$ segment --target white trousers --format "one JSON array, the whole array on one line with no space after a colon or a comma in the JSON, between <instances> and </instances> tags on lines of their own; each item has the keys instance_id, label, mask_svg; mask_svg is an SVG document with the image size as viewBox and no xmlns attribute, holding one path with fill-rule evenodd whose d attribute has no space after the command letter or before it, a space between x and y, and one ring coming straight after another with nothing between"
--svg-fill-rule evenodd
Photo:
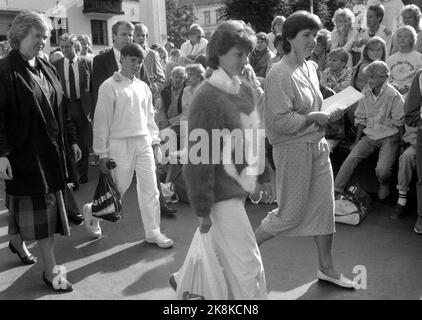
<instances>
[{"instance_id":1,"label":"white trousers","mask_svg":"<svg viewBox=\"0 0 422 320\"><path fill-rule=\"evenodd\" d=\"M117 139L110 139L109 144L110 153L110 158L115 160L117 167L111 171L111 175L122 198L130 186L132 181L134 172L136 172L137 182L137 190L138 202L141 213L146 238L150 238L160 233L160 215L159 192L157 187L156 176L155 172L156 168L153 151L150 141L147 137L140 136L138 137L133 137Z\"/></svg>"},{"instance_id":2,"label":"white trousers","mask_svg":"<svg viewBox=\"0 0 422 320\"><path fill-rule=\"evenodd\" d=\"M237 198L227 200L215 203L212 207L210 217L212 221L212 225L209 233L213 243L219 261L222 267L223 271L228 287L229 300L258 300L267 299L267 290L264 270L260 251L256 242L255 236L245 209L243 199ZM181 273L179 270L175 275L176 283Z\"/></svg>"}]
</instances>

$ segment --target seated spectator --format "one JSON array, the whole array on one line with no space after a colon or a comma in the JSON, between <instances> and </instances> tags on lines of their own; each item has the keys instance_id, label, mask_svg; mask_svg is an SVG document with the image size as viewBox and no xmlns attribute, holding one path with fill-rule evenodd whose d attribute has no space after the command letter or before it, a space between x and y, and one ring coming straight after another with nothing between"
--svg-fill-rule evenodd
<instances>
[{"instance_id":1,"label":"seated spectator","mask_svg":"<svg viewBox=\"0 0 422 320\"><path fill-rule=\"evenodd\" d=\"M384 18L381 23L388 28L394 34L398 28L400 24L400 12L404 6L403 2L400 0L367 0L367 7L378 4L383 4L385 11Z\"/></svg>"},{"instance_id":2,"label":"seated spectator","mask_svg":"<svg viewBox=\"0 0 422 320\"><path fill-rule=\"evenodd\" d=\"M179 65L185 65L189 64L194 63L197 56L202 55L206 56L206 52L208 41L205 37L205 34L201 26L197 24L192 24L189 29L187 33L188 40L182 44L181 49L181 53L179 61Z\"/></svg>"},{"instance_id":3,"label":"seated spectator","mask_svg":"<svg viewBox=\"0 0 422 320\"><path fill-rule=\"evenodd\" d=\"M158 52L160 59L160 63L164 71L165 66L169 60L167 52L163 46L159 45L158 44L156 51Z\"/></svg>"},{"instance_id":4,"label":"seated spectator","mask_svg":"<svg viewBox=\"0 0 422 320\"><path fill-rule=\"evenodd\" d=\"M358 38L353 44L352 48L353 60L355 66L360 59L363 47L371 37L378 36L383 39L386 43L388 51L391 45L391 36L392 32L381 23L384 17L384 6L380 4L369 6L367 12L366 17L366 21L367 27L363 28L359 31ZM387 55L390 54L387 51Z\"/></svg>"},{"instance_id":5,"label":"seated spectator","mask_svg":"<svg viewBox=\"0 0 422 320\"><path fill-rule=\"evenodd\" d=\"M375 170L377 176L380 184L378 192L378 198L382 200L388 197L390 190L390 179L392 171L392 167L397 158L399 150L401 137L404 131L404 111L403 107L404 103L402 96L395 88L388 83L389 69L386 63L382 61L375 61L365 67L363 71L368 80L368 87L364 90L365 98L361 100L355 114L355 123L358 128L355 142L351 147L351 152L342 165L335 179L334 188L337 193L336 196L344 191L356 167L360 162L369 157L378 150L378 161Z\"/></svg>"},{"instance_id":6,"label":"seated spectator","mask_svg":"<svg viewBox=\"0 0 422 320\"><path fill-rule=\"evenodd\" d=\"M181 149L185 149L185 143L187 148L187 137L186 135L188 131L187 123L189 107L193 99L195 91L199 86L201 82L205 79L205 68L200 64L191 64L186 67L187 81L187 86L184 88L182 98L182 112L180 120L180 133Z\"/></svg>"},{"instance_id":7,"label":"seated spectator","mask_svg":"<svg viewBox=\"0 0 422 320\"><path fill-rule=\"evenodd\" d=\"M351 69L346 66L348 61L349 57L348 53L342 48L338 48L330 52L328 56L328 63L329 67L321 73L320 79L320 83L322 86L326 86L338 93L339 92L350 86L352 73Z\"/></svg>"},{"instance_id":8,"label":"seated spectator","mask_svg":"<svg viewBox=\"0 0 422 320\"><path fill-rule=\"evenodd\" d=\"M422 53L422 33L421 20L422 14L420 9L416 4L405 5L401 11L401 15L403 22L403 24L409 26L413 27L416 32L417 36L416 44L415 46L415 50ZM395 33L392 40L392 44L391 55L399 51L399 46L397 33Z\"/></svg>"},{"instance_id":9,"label":"seated spectator","mask_svg":"<svg viewBox=\"0 0 422 320\"><path fill-rule=\"evenodd\" d=\"M399 51L394 54L387 59L387 64L391 71L391 75L389 81L402 95L407 95L411 84L418 69L422 67L422 54L415 49L417 35L413 27L409 26L401 26L397 32L397 38L399 47Z\"/></svg>"},{"instance_id":10,"label":"seated spectator","mask_svg":"<svg viewBox=\"0 0 422 320\"><path fill-rule=\"evenodd\" d=\"M78 38L77 38L80 43L82 47L82 49L79 55L87 57L87 58L92 60L95 55L93 54L92 49L92 42L90 38L87 34L81 34L83 35L79 35Z\"/></svg>"},{"instance_id":11,"label":"seated spectator","mask_svg":"<svg viewBox=\"0 0 422 320\"><path fill-rule=\"evenodd\" d=\"M172 71L175 67L179 65L178 61L180 57L180 50L178 49L173 49L170 54L170 58L168 62L166 64L164 68L165 77L166 81L166 86L170 84L171 82L171 75Z\"/></svg>"},{"instance_id":12,"label":"seated spectator","mask_svg":"<svg viewBox=\"0 0 422 320\"><path fill-rule=\"evenodd\" d=\"M318 66L318 71L319 73L323 71L328 67L327 62L327 55L330 50L331 44L331 32L325 29L321 29L317 34L316 39L316 45L313 51L310 56L309 60L316 62Z\"/></svg>"},{"instance_id":13,"label":"seated spectator","mask_svg":"<svg viewBox=\"0 0 422 320\"><path fill-rule=\"evenodd\" d=\"M6 40L0 42L0 59L4 57L11 51L11 47L8 41Z\"/></svg>"},{"instance_id":14,"label":"seated spectator","mask_svg":"<svg viewBox=\"0 0 422 320\"><path fill-rule=\"evenodd\" d=\"M405 213L405 208L407 201L407 194L414 172L416 168L416 152L417 128L411 127L405 125L405 133L403 136L401 146L402 152L399 161L398 181L397 188L399 195L398 201L392 214L391 213L391 218L396 220L403 217Z\"/></svg>"},{"instance_id":15,"label":"seated spectator","mask_svg":"<svg viewBox=\"0 0 422 320\"><path fill-rule=\"evenodd\" d=\"M374 36L368 40L363 49L361 59L357 65L353 69L351 85L357 90L362 91L367 84L367 79L363 72L364 68L372 62L379 60L386 62L386 44L384 40L378 36Z\"/></svg>"},{"instance_id":16,"label":"seated spectator","mask_svg":"<svg viewBox=\"0 0 422 320\"><path fill-rule=\"evenodd\" d=\"M255 49L249 56L249 61L251 65L254 70L257 77L265 78L269 62L274 56L271 52L268 47L268 38L266 34L261 32L256 35L257 39L257 44Z\"/></svg>"},{"instance_id":17,"label":"seated spectator","mask_svg":"<svg viewBox=\"0 0 422 320\"><path fill-rule=\"evenodd\" d=\"M171 77L171 84L164 88L161 94L162 103L161 110L166 117L166 121L162 124L160 124L160 129L165 129L163 128L169 127L176 131L176 132L179 137L180 129L180 119L182 115L182 99L187 77L185 67L177 66L172 70Z\"/></svg>"},{"instance_id":18,"label":"seated spectator","mask_svg":"<svg viewBox=\"0 0 422 320\"><path fill-rule=\"evenodd\" d=\"M276 63L280 61L284 55L284 51L282 45L283 41L282 40L282 36L283 35L279 34L275 37L274 41L274 45L276 49L276 56L270 59L268 65L267 69L266 74L267 75L272 66Z\"/></svg>"},{"instance_id":19,"label":"seated spectator","mask_svg":"<svg viewBox=\"0 0 422 320\"><path fill-rule=\"evenodd\" d=\"M343 48L349 54L348 67L352 67L353 65L351 51L353 43L358 39L358 32L352 27L355 17L351 10L347 8L340 8L335 11L334 16L332 20L335 26L334 30L331 33L331 50L338 48Z\"/></svg>"},{"instance_id":20,"label":"seated spectator","mask_svg":"<svg viewBox=\"0 0 422 320\"><path fill-rule=\"evenodd\" d=\"M284 16L277 16L273 19L271 27L271 32L267 35L268 37L268 46L270 51L275 55L277 55L277 49L275 43L275 37L280 34L281 36L283 25L286 19Z\"/></svg>"}]
</instances>

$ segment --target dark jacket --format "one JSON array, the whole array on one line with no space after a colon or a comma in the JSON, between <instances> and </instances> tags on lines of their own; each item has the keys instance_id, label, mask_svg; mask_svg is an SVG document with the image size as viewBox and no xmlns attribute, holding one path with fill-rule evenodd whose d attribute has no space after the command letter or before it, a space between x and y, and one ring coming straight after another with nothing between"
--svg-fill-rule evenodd
<instances>
[{"instance_id":1,"label":"dark jacket","mask_svg":"<svg viewBox=\"0 0 422 320\"><path fill-rule=\"evenodd\" d=\"M419 70L415 75L414 79L409 90L409 92L404 105L405 119L405 123L409 126L413 127L417 127L418 129L422 129L422 125L421 112L420 110L422 102L422 94L421 87L420 78L422 74L422 70Z\"/></svg>"},{"instance_id":2,"label":"dark jacket","mask_svg":"<svg viewBox=\"0 0 422 320\"><path fill-rule=\"evenodd\" d=\"M92 115L94 115L96 105L98 97L98 92L100 85L114 74L114 72L118 71L118 67L114 53L112 48L100 55L95 56L93 60L93 84L92 107Z\"/></svg>"},{"instance_id":3,"label":"dark jacket","mask_svg":"<svg viewBox=\"0 0 422 320\"><path fill-rule=\"evenodd\" d=\"M93 87L92 86L92 61L84 57L78 56L77 61L78 59L79 79L80 97L82 108L86 117L93 110L92 103L92 95L91 97ZM63 58L53 63L56 69L62 84L62 87L65 92L64 93L66 96L66 83L64 69L64 58ZM91 116L93 117L93 113Z\"/></svg>"},{"instance_id":4,"label":"dark jacket","mask_svg":"<svg viewBox=\"0 0 422 320\"><path fill-rule=\"evenodd\" d=\"M171 104L171 99L172 95L171 92L172 84L171 84L166 87L165 87L161 93L162 101L162 106L163 110L166 115L167 116L168 111ZM184 86L181 91L179 96L177 106L178 114L182 114L182 98L185 85Z\"/></svg>"},{"instance_id":5,"label":"dark jacket","mask_svg":"<svg viewBox=\"0 0 422 320\"><path fill-rule=\"evenodd\" d=\"M37 62L53 87L55 104L51 106L58 124L58 132L56 137L52 137L47 128L46 121L43 115L41 106L34 94L35 89L37 85L26 66L21 56L17 50L12 50L8 57L0 60L0 155L8 158L12 168L13 180L6 180L6 193L17 196L24 195L36 196L64 189L68 174L69 156L68 147L77 142L75 129L69 115L63 105L63 92L54 67L45 60L36 57Z\"/></svg>"}]
</instances>

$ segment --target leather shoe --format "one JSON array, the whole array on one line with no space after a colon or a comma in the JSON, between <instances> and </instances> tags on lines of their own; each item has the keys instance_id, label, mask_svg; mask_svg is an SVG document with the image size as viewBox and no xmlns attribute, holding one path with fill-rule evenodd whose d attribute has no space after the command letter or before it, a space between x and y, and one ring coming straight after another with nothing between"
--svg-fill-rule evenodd
<instances>
[{"instance_id":1,"label":"leather shoe","mask_svg":"<svg viewBox=\"0 0 422 320\"><path fill-rule=\"evenodd\" d=\"M355 289L355 282L350 280L346 278L341 274L340 277L340 279L336 279L325 274L319 270L318 269L317 276L318 280L320 280L333 283L334 284L344 288Z\"/></svg>"},{"instance_id":2,"label":"leather shoe","mask_svg":"<svg viewBox=\"0 0 422 320\"><path fill-rule=\"evenodd\" d=\"M163 214L169 216L174 216L177 211L177 209L172 208L167 205L163 205L165 206L161 206L160 211L161 209L161 214Z\"/></svg>"},{"instance_id":3,"label":"leather shoe","mask_svg":"<svg viewBox=\"0 0 422 320\"><path fill-rule=\"evenodd\" d=\"M65 279L63 278L61 278L59 283L56 286L45 277L45 272L43 272L43 280L47 286L57 292L63 292L61 293L71 292L73 291L73 287L72 284Z\"/></svg>"},{"instance_id":4,"label":"leather shoe","mask_svg":"<svg viewBox=\"0 0 422 320\"><path fill-rule=\"evenodd\" d=\"M396 205L394 209L394 210L390 216L390 218L395 219L393 220L398 220L404 217L405 211L405 207L403 205L397 204Z\"/></svg>"},{"instance_id":5,"label":"leather shoe","mask_svg":"<svg viewBox=\"0 0 422 320\"><path fill-rule=\"evenodd\" d=\"M22 256L12 244L10 240L9 242L9 249L10 249L12 253L17 254L23 264L27 265L31 265L36 263L37 262L37 258L36 257L32 255L26 256L27 255Z\"/></svg>"},{"instance_id":6,"label":"leather shoe","mask_svg":"<svg viewBox=\"0 0 422 320\"><path fill-rule=\"evenodd\" d=\"M414 227L414 232L420 235L422 235L422 217L420 216L419 216L416 223Z\"/></svg>"},{"instance_id":7,"label":"leather shoe","mask_svg":"<svg viewBox=\"0 0 422 320\"><path fill-rule=\"evenodd\" d=\"M76 225L80 225L84 220L83 215L80 213L78 213L74 215L72 214L73 215L68 215L68 219L73 223Z\"/></svg>"}]
</instances>

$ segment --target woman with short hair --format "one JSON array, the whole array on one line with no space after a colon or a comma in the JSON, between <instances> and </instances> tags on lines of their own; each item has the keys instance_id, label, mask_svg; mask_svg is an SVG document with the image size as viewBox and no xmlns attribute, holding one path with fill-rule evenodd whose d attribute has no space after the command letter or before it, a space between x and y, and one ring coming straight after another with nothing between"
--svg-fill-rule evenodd
<instances>
[{"instance_id":1,"label":"woman with short hair","mask_svg":"<svg viewBox=\"0 0 422 320\"><path fill-rule=\"evenodd\" d=\"M62 274L56 263L54 251L54 234L70 235L63 196L70 166L69 161L80 161L81 152L77 144L76 132L69 115L63 105L64 93L54 67L44 59L39 57L39 53L45 46L51 26L47 18L35 12L25 10L18 14L13 21L8 36L12 49L9 55L0 61L0 178L6 181L6 201L9 212L9 233L10 237L9 248L16 253L24 264L34 264L36 259L26 250L25 241L38 241L44 266L43 280L52 289L58 291L72 291L72 284L66 280L66 275ZM67 156L70 152L69 145L74 159Z\"/></svg>"},{"instance_id":2,"label":"woman with short hair","mask_svg":"<svg viewBox=\"0 0 422 320\"><path fill-rule=\"evenodd\" d=\"M280 234L287 236L313 236L318 250L319 266L317 273L318 279L328 281L343 287L352 288L355 284L336 271L332 259L332 249L333 235L335 231L333 175L330 159L330 150L324 135L324 126L331 121L336 121L342 113L337 111L331 116L321 110L323 98L319 88L319 83L315 64L307 60L315 46L316 33L321 29L321 21L317 16L305 11L298 11L287 18L283 28L283 48L286 54L281 61L272 67L265 81L265 95L264 116L267 134L273 149L273 156L276 168L276 184L278 208L268 213L255 233L258 245Z\"/></svg>"},{"instance_id":3,"label":"woman with short hair","mask_svg":"<svg viewBox=\"0 0 422 320\"><path fill-rule=\"evenodd\" d=\"M412 26L415 30L417 35L417 39L415 43L415 50L422 53L422 24L421 26L422 13L419 7L415 4L411 4L403 7L400 13L404 26ZM399 51L399 45L397 37L397 32L393 35L392 44L391 55L392 55Z\"/></svg>"},{"instance_id":4,"label":"woman with short hair","mask_svg":"<svg viewBox=\"0 0 422 320\"><path fill-rule=\"evenodd\" d=\"M92 58L96 55L92 54L92 42L90 38L87 34L82 34L78 36L77 39L80 43L82 47L81 51L80 51L79 55L84 56L90 59L94 59Z\"/></svg>"},{"instance_id":5,"label":"woman with short hair","mask_svg":"<svg viewBox=\"0 0 422 320\"><path fill-rule=\"evenodd\" d=\"M220 160L220 154L231 154L231 147L227 142L241 135L243 137L242 146L248 145L253 149L255 141L248 141L246 133L247 127L253 130L260 124L257 109L257 98L251 85L241 77L248 62L248 56L256 44L256 37L253 31L242 21L229 20L221 23L211 38L209 45L209 65L214 71L209 79L198 88L191 104L188 117L189 133L205 131L210 140L205 144L210 153L199 164L191 158L184 168L190 203L199 219L199 228L201 233L208 233L220 262L228 288L229 299L267 299L267 291L264 270L260 253L244 205L244 200L255 188L257 171L255 165L259 168L259 163L252 163L244 156L240 159L236 156L236 162L232 159ZM175 289L179 273L170 277L170 283ZM229 132L223 139L213 133L217 132ZM193 150L197 141L190 140L188 149Z\"/></svg>"}]
</instances>

